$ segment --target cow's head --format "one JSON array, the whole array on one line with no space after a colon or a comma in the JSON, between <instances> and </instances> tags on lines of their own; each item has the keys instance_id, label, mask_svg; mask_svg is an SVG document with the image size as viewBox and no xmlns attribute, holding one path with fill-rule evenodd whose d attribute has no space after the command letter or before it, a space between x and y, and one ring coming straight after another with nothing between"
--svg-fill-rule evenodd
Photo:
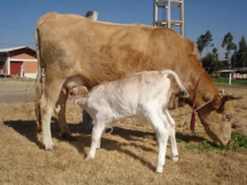
<instances>
[{"instance_id":1,"label":"cow's head","mask_svg":"<svg viewBox=\"0 0 247 185\"><path fill-rule=\"evenodd\" d=\"M214 141L223 145L227 145L229 142L231 138L231 129L232 109L232 104L230 100L234 100L240 97L235 97L231 95L225 95L219 94L214 98L213 102L204 107L198 111L199 116L202 123L207 133Z\"/></svg>"}]
</instances>

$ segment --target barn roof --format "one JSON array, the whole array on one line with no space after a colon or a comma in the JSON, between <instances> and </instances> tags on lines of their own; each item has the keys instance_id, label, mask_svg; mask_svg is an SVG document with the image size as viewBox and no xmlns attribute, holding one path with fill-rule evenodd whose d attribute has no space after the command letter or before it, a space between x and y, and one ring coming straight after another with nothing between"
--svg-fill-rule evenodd
<instances>
[{"instance_id":1,"label":"barn roof","mask_svg":"<svg viewBox=\"0 0 247 185\"><path fill-rule=\"evenodd\" d=\"M35 52L35 50L27 46L16 46L18 47L4 48L0 48L0 53L6 53L18 50L23 49L29 49Z\"/></svg>"}]
</instances>

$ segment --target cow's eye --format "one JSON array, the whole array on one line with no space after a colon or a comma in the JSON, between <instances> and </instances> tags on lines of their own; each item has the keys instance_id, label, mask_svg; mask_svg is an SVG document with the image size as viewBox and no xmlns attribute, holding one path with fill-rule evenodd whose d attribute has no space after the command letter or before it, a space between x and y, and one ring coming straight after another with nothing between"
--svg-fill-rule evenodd
<instances>
[{"instance_id":1,"label":"cow's eye","mask_svg":"<svg viewBox=\"0 0 247 185\"><path fill-rule=\"evenodd\" d=\"M228 121L230 121L232 118L232 114L224 114L224 119Z\"/></svg>"}]
</instances>

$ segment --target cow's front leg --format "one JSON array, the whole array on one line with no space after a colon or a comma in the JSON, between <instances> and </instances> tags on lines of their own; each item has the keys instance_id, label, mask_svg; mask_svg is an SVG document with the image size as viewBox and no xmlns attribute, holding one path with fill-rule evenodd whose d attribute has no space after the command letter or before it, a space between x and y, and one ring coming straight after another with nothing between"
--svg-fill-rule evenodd
<instances>
[{"instance_id":1,"label":"cow's front leg","mask_svg":"<svg viewBox=\"0 0 247 185\"><path fill-rule=\"evenodd\" d=\"M46 150L52 150L54 146L52 141L51 130L51 120L52 114L59 96L60 91L63 81L61 80L55 80L53 81L49 81L49 83L46 83L46 85L44 91L41 96L40 105L41 120L42 142Z\"/></svg>"}]
</instances>

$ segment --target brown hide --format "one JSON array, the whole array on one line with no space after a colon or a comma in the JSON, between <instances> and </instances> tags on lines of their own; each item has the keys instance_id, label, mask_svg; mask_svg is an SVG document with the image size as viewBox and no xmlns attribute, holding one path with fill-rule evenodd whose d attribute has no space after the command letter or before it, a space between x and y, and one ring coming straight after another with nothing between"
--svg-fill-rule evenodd
<instances>
[{"instance_id":1,"label":"brown hide","mask_svg":"<svg viewBox=\"0 0 247 185\"><path fill-rule=\"evenodd\" d=\"M198 60L197 50L195 44L189 40L182 37L172 30L141 25L124 25L101 22L94 22L80 16L74 15L66 15L51 13L42 17L39 22L37 28L39 39L40 65L45 68L46 76L46 84L57 78L64 80L77 75L82 77L84 85L90 88L104 81L108 81L121 78L129 74L145 70L173 69L178 75L191 95L193 95L196 83L200 77L196 101L197 107L210 100L214 100L211 104L210 108L203 112L200 117L204 122L213 121L211 112L216 110L221 105L221 99L218 95L218 91L209 78L208 74L204 70ZM224 143L218 130L214 130L215 134L219 136L218 141ZM219 128L224 124L220 122L215 122Z\"/></svg>"}]
</instances>

